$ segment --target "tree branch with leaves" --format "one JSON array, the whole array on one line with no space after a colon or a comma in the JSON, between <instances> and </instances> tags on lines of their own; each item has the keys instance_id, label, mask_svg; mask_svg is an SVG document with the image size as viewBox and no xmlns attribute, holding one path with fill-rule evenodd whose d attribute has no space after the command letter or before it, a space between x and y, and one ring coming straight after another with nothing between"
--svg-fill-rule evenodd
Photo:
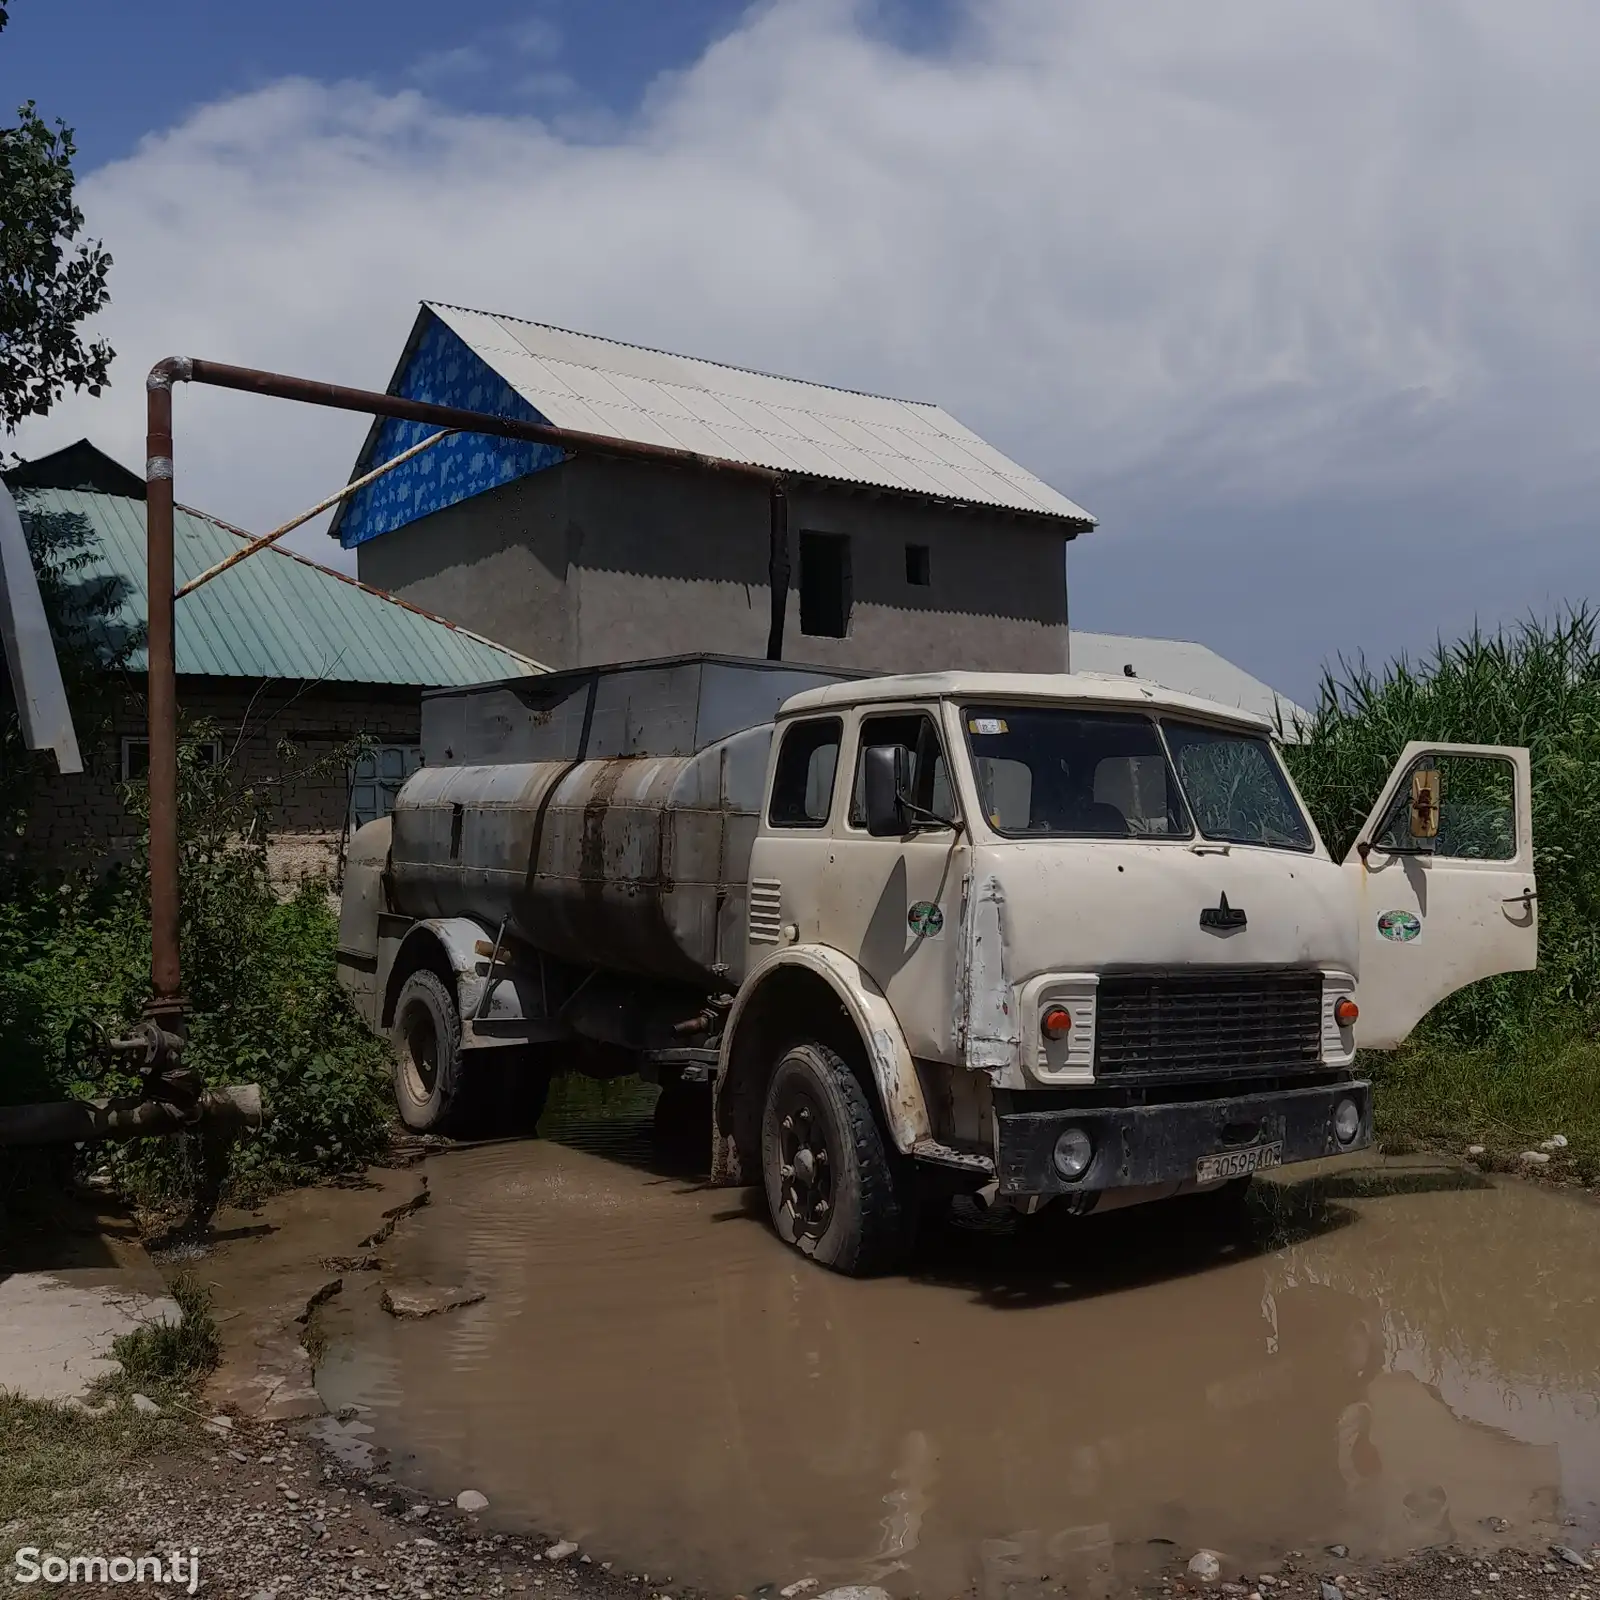
<instances>
[{"instance_id":1,"label":"tree branch with leaves","mask_svg":"<svg viewBox=\"0 0 1600 1600\"><path fill-rule=\"evenodd\" d=\"M107 278L112 259L97 240L78 240L86 219L76 203L72 162L76 151L72 130L58 119L52 128L30 100L18 109L16 126L0 129L0 428L11 434L25 417L45 415L68 388L100 394L114 353L104 340L84 342L79 326L108 302ZM7 5L0 0L0 32L8 22Z\"/></svg>"}]
</instances>

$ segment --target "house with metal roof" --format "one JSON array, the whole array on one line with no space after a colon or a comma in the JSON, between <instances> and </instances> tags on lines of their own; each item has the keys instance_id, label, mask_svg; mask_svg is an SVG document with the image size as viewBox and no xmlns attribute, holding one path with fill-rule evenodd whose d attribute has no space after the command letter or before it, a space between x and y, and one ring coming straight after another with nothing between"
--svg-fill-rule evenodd
<instances>
[{"instance_id":1,"label":"house with metal roof","mask_svg":"<svg viewBox=\"0 0 1600 1600\"><path fill-rule=\"evenodd\" d=\"M946 668L1061 671L1067 663L1066 543L1095 525L1089 513L936 406L798 380L439 303L422 304L388 392L677 453L672 460L455 434L398 466L345 501L330 531L357 554L360 577L560 668L711 650L893 672ZM424 439L432 430L418 423L375 421L351 474L352 481Z\"/></svg>"},{"instance_id":2,"label":"house with metal roof","mask_svg":"<svg viewBox=\"0 0 1600 1600\"><path fill-rule=\"evenodd\" d=\"M227 763L238 781L265 798L278 840L304 840L307 866L347 828L387 811L400 782L420 761L421 690L512 678L545 670L537 660L278 546L235 565L178 602L175 639L180 713L192 732L203 728L200 759ZM94 863L127 848L139 830L124 801L124 785L141 778L147 766L144 629L147 610L144 481L87 442L82 442L4 473L42 571L103 671L94 705L75 711L85 771L45 781L20 844L41 867ZM175 513L176 571L180 585L235 552L251 535L190 507Z\"/></svg>"},{"instance_id":3,"label":"house with metal roof","mask_svg":"<svg viewBox=\"0 0 1600 1600\"><path fill-rule=\"evenodd\" d=\"M1207 646L1190 641L1095 633L1073 628L1070 638L1070 664L1073 671L1139 678L1174 691L1246 710L1265 718L1288 739L1296 738L1298 728L1313 720L1309 712Z\"/></svg>"}]
</instances>

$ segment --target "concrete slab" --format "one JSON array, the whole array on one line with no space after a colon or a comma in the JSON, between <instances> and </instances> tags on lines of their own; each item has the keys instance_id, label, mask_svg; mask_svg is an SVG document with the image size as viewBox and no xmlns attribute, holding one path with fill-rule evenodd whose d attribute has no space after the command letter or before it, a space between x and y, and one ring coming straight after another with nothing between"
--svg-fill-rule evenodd
<instances>
[{"instance_id":1,"label":"concrete slab","mask_svg":"<svg viewBox=\"0 0 1600 1600\"><path fill-rule=\"evenodd\" d=\"M149 1322L181 1322L181 1312L175 1301L163 1295L140 1292L99 1273L68 1270L61 1272L22 1272L0 1277L0 1389L17 1391L32 1398L58 1401L84 1397L95 1381L118 1368L111 1354L114 1339Z\"/></svg>"}]
</instances>

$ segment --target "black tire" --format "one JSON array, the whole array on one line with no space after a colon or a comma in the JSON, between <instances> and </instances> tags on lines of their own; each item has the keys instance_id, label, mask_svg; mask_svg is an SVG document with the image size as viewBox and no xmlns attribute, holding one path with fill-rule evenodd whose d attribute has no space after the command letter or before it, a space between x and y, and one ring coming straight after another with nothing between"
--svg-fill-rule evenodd
<instances>
[{"instance_id":1,"label":"black tire","mask_svg":"<svg viewBox=\"0 0 1600 1600\"><path fill-rule=\"evenodd\" d=\"M768 1088L762 1122L763 1174L770 1215L779 1238L819 1264L846 1275L867 1276L895 1269L907 1254L913 1214L911 1188L900 1157L887 1147L865 1089L842 1057L824 1044L805 1042L791 1047L779 1061Z\"/></svg>"},{"instance_id":2,"label":"black tire","mask_svg":"<svg viewBox=\"0 0 1600 1600\"><path fill-rule=\"evenodd\" d=\"M426 969L413 972L405 981L396 1002L391 1038L395 1057L393 1081L399 1117L407 1128L418 1133L448 1133L458 1113L463 1085L460 1019L452 992L436 974Z\"/></svg>"}]
</instances>

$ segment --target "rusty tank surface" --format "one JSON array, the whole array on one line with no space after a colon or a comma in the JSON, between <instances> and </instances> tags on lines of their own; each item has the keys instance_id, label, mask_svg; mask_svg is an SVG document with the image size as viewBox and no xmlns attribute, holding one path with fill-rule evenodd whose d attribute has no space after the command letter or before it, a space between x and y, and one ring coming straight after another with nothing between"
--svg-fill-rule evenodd
<instances>
[{"instance_id":1,"label":"rusty tank surface","mask_svg":"<svg viewBox=\"0 0 1600 1600\"><path fill-rule=\"evenodd\" d=\"M424 701L424 766L407 781L395 802L389 858L392 909L414 919L468 916L563 962L712 987L738 983L742 963L748 863L759 820L773 720L780 704L795 692L851 674L780 664L698 657L576 672L431 695Z\"/></svg>"}]
</instances>

